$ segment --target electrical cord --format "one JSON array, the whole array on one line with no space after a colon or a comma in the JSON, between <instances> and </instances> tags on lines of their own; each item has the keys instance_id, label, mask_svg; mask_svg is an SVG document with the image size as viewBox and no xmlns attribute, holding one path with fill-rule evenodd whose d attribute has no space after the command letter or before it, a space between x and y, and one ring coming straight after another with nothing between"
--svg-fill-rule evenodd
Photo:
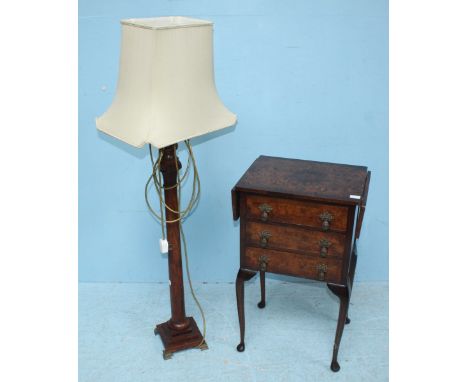
<instances>
[{"instance_id":1,"label":"electrical cord","mask_svg":"<svg viewBox=\"0 0 468 382\"><path fill-rule=\"evenodd\" d=\"M152 173L148 179L145 188L145 201L150 211L155 217L159 221L163 223L174 223L183 219L190 214L199 199L200 191L200 184L197 167L194 158L192 149L189 141L184 141L187 147L189 154L187 168L182 178L179 178L175 185L168 187L164 187L161 180L160 162L161 160L161 151L156 164L153 159L151 145L149 145L150 149L150 154L153 166L153 170ZM192 194L189 202L186 208L178 211L173 209L166 204L165 204L162 191L178 187L180 191L180 188L187 175L191 163L194 171L193 179ZM152 208L148 197L149 189L152 179L157 192L161 208L164 203L164 207L170 211L179 215L178 219L168 220L164 220L164 213L162 207L160 215ZM176 164L177 166L177 157L175 155ZM158 173L158 177L156 177L156 173Z\"/></svg>"},{"instance_id":2,"label":"electrical cord","mask_svg":"<svg viewBox=\"0 0 468 382\"><path fill-rule=\"evenodd\" d=\"M188 156L186 170L181 178L179 172L177 172L177 180L176 184L170 187L164 187L162 183L162 175L160 167L160 163L162 158L162 150L160 150L157 161L154 161L151 144L149 144L150 157L152 165L152 173L148 179L145 186L145 200L151 214L160 222L162 229L162 238L165 239L165 230L164 228L166 223L175 223L179 224L181 236L183 252L186 265L186 272L191 294L201 314L203 323L203 333L202 340L198 346L199 348L204 344L206 335L206 321L203 309L194 291L191 279L189 268L188 254L185 236L182 225L183 220L188 216L199 201L200 193L200 182L197 168L190 141L184 141L188 151ZM187 207L182 210L180 209L181 199L181 188L182 184L188 175L190 167L193 167L193 176L192 193L189 201ZM166 204L163 195L163 190L171 189L177 187L178 197L178 211L172 209ZM158 214L151 205L148 195L151 182L152 180L158 196L160 207L160 213ZM164 207L172 212L180 214L178 218L171 220L165 220ZM174 146L174 156L176 164L176 169L178 166L176 152L176 148Z\"/></svg>"}]
</instances>

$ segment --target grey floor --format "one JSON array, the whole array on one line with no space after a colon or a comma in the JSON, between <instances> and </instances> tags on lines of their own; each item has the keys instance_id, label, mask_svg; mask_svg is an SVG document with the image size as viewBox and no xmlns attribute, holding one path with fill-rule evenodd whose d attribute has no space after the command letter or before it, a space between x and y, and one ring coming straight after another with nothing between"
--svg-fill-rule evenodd
<instances>
[{"instance_id":1,"label":"grey floor","mask_svg":"<svg viewBox=\"0 0 468 382\"><path fill-rule=\"evenodd\" d=\"M260 294L258 277L245 284L246 325L246 351L238 354L236 347L239 341L239 334L234 285L230 283L196 284L195 289L205 310L207 321L207 351L191 350L175 353L172 359L164 361L162 357L162 342L153 333L154 325L170 318L168 284L131 284L81 283L79 287L79 382L202 381L348 381L369 381L376 382L388 380L388 283L355 283L349 313L351 323L345 327L339 357L341 370L334 374L329 368L338 313L338 300L323 284L300 281L288 282L267 278L267 305L265 309L257 309ZM186 310L188 315L193 315L201 328L202 322L186 286Z\"/></svg>"}]
</instances>

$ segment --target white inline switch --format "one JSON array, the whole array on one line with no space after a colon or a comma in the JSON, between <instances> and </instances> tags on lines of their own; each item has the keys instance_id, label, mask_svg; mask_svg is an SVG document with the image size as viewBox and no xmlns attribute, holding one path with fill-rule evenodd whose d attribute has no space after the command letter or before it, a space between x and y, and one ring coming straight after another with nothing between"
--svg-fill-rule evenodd
<instances>
[{"instance_id":1,"label":"white inline switch","mask_svg":"<svg viewBox=\"0 0 468 382\"><path fill-rule=\"evenodd\" d=\"M160 239L160 252L163 254L168 253L168 241L165 239Z\"/></svg>"}]
</instances>

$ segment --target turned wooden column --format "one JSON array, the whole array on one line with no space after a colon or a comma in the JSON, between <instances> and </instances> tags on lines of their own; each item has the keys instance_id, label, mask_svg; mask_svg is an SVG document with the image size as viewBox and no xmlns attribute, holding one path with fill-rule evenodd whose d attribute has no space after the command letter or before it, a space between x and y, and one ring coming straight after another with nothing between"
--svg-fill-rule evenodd
<instances>
[{"instance_id":1,"label":"turned wooden column","mask_svg":"<svg viewBox=\"0 0 468 382\"><path fill-rule=\"evenodd\" d=\"M156 335L160 335L164 345L163 358L168 359L172 357L173 352L186 349L197 347L203 350L209 348L204 340L193 317L187 317L185 311L185 305L183 279L183 272L180 235L180 226L181 222L177 220L179 216L178 191L177 183L178 179L178 172L181 167L181 164L176 155L177 145L175 144L161 149L161 159L160 168L163 175L164 183L164 191L166 219L166 236L169 245L168 260L170 292L171 310L171 318L166 322L157 325L154 331Z\"/></svg>"},{"instance_id":2,"label":"turned wooden column","mask_svg":"<svg viewBox=\"0 0 468 382\"><path fill-rule=\"evenodd\" d=\"M164 194L166 206L165 212L167 221L166 226L167 238L169 245L168 260L170 287L171 311L171 317L169 324L173 329L182 330L186 328L189 324L185 311L184 291L183 282L183 274L180 237L180 221L174 222L169 222L179 218L179 213L171 211L168 207L175 211L179 211L178 200L177 174L181 166L176 154L177 145L172 145L162 149L162 156L160 165L164 181Z\"/></svg>"}]
</instances>

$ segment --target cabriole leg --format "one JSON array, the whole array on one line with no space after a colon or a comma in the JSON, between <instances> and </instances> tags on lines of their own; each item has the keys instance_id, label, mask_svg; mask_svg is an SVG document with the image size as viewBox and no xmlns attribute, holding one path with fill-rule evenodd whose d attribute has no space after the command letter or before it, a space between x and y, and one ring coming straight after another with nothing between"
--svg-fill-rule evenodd
<instances>
[{"instance_id":1,"label":"cabriole leg","mask_svg":"<svg viewBox=\"0 0 468 382\"><path fill-rule=\"evenodd\" d=\"M328 288L340 299L340 307L338 320L335 339L333 350L333 356L331 366L330 366L332 371L336 372L340 370L340 366L337 360L338 353L341 340L349 306L350 292L349 286L346 286L334 284L327 284Z\"/></svg>"},{"instance_id":2,"label":"cabriole leg","mask_svg":"<svg viewBox=\"0 0 468 382\"><path fill-rule=\"evenodd\" d=\"M354 281L355 272L357 260L357 254L356 243L354 243L353 248L351 260L349 276L349 294L351 295L352 290ZM350 320L347 313L345 324L349 324Z\"/></svg>"},{"instance_id":3,"label":"cabriole leg","mask_svg":"<svg viewBox=\"0 0 468 382\"><path fill-rule=\"evenodd\" d=\"M258 304L259 309L260 308L264 308L266 304L265 297L265 271L260 271L260 280L261 296L261 300Z\"/></svg>"},{"instance_id":4,"label":"cabriole leg","mask_svg":"<svg viewBox=\"0 0 468 382\"><path fill-rule=\"evenodd\" d=\"M244 352L245 348L244 338L245 334L245 324L244 301L244 282L252 278L256 273L256 272L246 270L242 269L239 269L236 280L236 293L238 314L240 330L240 342L236 349L240 352Z\"/></svg>"}]
</instances>

